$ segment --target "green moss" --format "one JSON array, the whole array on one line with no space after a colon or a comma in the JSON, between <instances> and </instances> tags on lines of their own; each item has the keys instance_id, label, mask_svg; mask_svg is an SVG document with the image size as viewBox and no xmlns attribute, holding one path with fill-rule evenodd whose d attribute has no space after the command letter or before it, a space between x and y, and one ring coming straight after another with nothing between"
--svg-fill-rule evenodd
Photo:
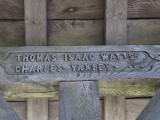
<instances>
[{"instance_id":1,"label":"green moss","mask_svg":"<svg viewBox=\"0 0 160 120\"><path fill-rule=\"evenodd\" d=\"M100 81L99 83L100 91L100 95L102 96L106 96L107 94L115 96L121 96L121 95L129 97L137 97L148 96L152 96L154 93L156 88L159 88L156 86L160 84L159 83L158 81L154 81L154 82L151 80L122 80L118 81L112 80L114 81Z\"/></svg>"},{"instance_id":2,"label":"green moss","mask_svg":"<svg viewBox=\"0 0 160 120\"><path fill-rule=\"evenodd\" d=\"M25 93L15 92L17 93L11 92L6 92L2 95L5 96L7 98L35 98L39 97L37 98L44 97L53 97L58 96L57 92L53 92L41 93L31 93L33 92L29 93Z\"/></svg>"},{"instance_id":3,"label":"green moss","mask_svg":"<svg viewBox=\"0 0 160 120\"><path fill-rule=\"evenodd\" d=\"M135 97L152 96L154 93L156 89L160 87L160 81L158 80L118 80L120 81L114 80L105 81L107 80L100 80L99 83L99 92L101 97L108 95L117 96ZM3 87L0 86L2 95L8 98L22 98L39 97L55 97L57 98L59 94L58 87L58 83L43 84L31 83L28 84L24 83L20 83L16 84L8 85L3 85Z\"/></svg>"}]
</instances>

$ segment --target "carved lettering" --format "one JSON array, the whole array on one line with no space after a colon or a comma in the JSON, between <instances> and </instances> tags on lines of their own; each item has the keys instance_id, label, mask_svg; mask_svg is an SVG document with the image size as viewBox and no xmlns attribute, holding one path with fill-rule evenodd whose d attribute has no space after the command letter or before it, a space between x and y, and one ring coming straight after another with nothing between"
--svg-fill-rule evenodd
<instances>
[{"instance_id":1,"label":"carved lettering","mask_svg":"<svg viewBox=\"0 0 160 120\"><path fill-rule=\"evenodd\" d=\"M60 72L64 69L62 65L55 65L51 64L49 65L19 65L15 67L15 72L18 73L44 73L48 72L52 73L56 72Z\"/></svg>"},{"instance_id":2,"label":"carved lettering","mask_svg":"<svg viewBox=\"0 0 160 120\"><path fill-rule=\"evenodd\" d=\"M100 56L102 61L114 61L127 60L132 60L136 59L137 56L136 53L132 52L134 53L131 52L127 53L126 52L120 53L110 53L106 52L108 53L101 53Z\"/></svg>"},{"instance_id":3,"label":"carved lettering","mask_svg":"<svg viewBox=\"0 0 160 120\"><path fill-rule=\"evenodd\" d=\"M56 61L56 55L54 54L37 54L30 53L26 54L20 54L16 55L16 61L19 62L52 62Z\"/></svg>"},{"instance_id":4,"label":"carved lettering","mask_svg":"<svg viewBox=\"0 0 160 120\"><path fill-rule=\"evenodd\" d=\"M81 54L77 54L73 53L75 54L71 53L67 53L69 54L64 54L64 57L65 61L93 61L94 59L94 54L89 54L91 53L87 54L85 53Z\"/></svg>"},{"instance_id":5,"label":"carved lettering","mask_svg":"<svg viewBox=\"0 0 160 120\"><path fill-rule=\"evenodd\" d=\"M99 72L102 71L106 71L107 73L108 69L108 64L72 64L71 67L72 71L75 72L90 72L95 71Z\"/></svg>"},{"instance_id":6,"label":"carved lettering","mask_svg":"<svg viewBox=\"0 0 160 120\"><path fill-rule=\"evenodd\" d=\"M145 52L128 51L127 52L123 51L103 51L101 52L74 52L56 53L52 52L48 53L40 52L35 53L33 52L27 53L23 52L17 53L12 53L8 56L8 60L10 60L11 64L6 64L5 68L8 74L15 74L19 75L28 74L34 74L38 73L45 74L52 74L57 75L67 73L73 74L74 73L84 73L82 74L89 73L101 73L117 72L117 73L121 72L125 72L136 71L134 72L141 71L147 71L152 68L150 64L153 59Z\"/></svg>"}]
</instances>

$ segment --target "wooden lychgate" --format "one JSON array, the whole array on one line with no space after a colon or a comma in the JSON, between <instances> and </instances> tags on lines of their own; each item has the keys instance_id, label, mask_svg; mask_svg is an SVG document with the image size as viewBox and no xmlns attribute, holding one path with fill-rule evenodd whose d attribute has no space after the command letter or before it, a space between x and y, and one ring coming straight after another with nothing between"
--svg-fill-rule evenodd
<instances>
[{"instance_id":1,"label":"wooden lychgate","mask_svg":"<svg viewBox=\"0 0 160 120\"><path fill-rule=\"evenodd\" d=\"M5 83L10 82L33 83L48 83L58 81L59 83L59 92L60 105L59 103L60 120L102 120L102 114L97 82L101 79L108 80L117 79L115 80L125 79L133 79L160 78L160 46L156 45L127 45L127 0L106 0L105 25L105 45L101 46L47 46L47 25L46 0L24 0L25 8L25 35L26 47L0 47L0 80ZM105 119L110 120L125 120L125 110L124 104L125 96L118 97L108 96L105 97ZM29 98L28 103L28 120L48 120L48 98ZM160 93L158 91L146 108L136 120L159 120L160 115L159 102ZM16 114L7 104L4 100L0 101L0 109L4 110L4 115L0 113L0 117L4 120L20 120ZM112 113L117 110L116 114Z\"/></svg>"}]
</instances>

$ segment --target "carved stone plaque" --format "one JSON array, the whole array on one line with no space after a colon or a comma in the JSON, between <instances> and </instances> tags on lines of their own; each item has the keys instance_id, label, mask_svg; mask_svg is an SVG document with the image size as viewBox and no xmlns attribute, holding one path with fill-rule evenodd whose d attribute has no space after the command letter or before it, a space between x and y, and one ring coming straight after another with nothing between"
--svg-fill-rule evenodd
<instances>
[{"instance_id":1,"label":"carved stone plaque","mask_svg":"<svg viewBox=\"0 0 160 120\"><path fill-rule=\"evenodd\" d=\"M21 81L42 81L47 80L45 81L62 80L90 80L97 79L134 78L160 78L160 46L99 46L95 47L91 46L81 47L73 47L67 46L65 47L29 47L11 48L13 47L7 48L0 48L0 79L4 80L4 79L8 80Z\"/></svg>"}]
</instances>

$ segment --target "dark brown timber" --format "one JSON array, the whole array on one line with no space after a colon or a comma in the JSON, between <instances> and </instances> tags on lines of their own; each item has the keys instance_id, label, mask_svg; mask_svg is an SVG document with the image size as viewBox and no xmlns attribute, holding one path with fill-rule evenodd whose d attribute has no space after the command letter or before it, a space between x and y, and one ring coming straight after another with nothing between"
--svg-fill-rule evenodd
<instances>
[{"instance_id":1,"label":"dark brown timber","mask_svg":"<svg viewBox=\"0 0 160 120\"><path fill-rule=\"evenodd\" d=\"M104 4L105 0L64 0L66 1L60 0L48 0L48 18L51 19L99 19L104 17ZM160 1L158 0L128 0L128 18L159 18L160 16ZM0 19L24 19L24 9L23 0L1 0L0 3Z\"/></svg>"}]
</instances>

